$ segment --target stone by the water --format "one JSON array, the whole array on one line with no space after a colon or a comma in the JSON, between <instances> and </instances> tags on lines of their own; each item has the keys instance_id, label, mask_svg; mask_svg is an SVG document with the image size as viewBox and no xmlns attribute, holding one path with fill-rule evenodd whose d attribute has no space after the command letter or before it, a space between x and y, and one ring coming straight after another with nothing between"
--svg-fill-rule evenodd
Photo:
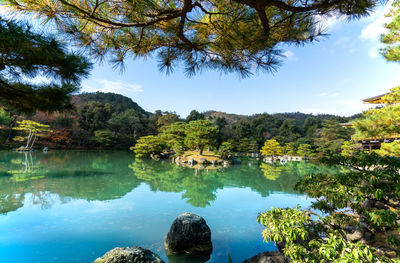
<instances>
[{"instance_id":1,"label":"stone by the water","mask_svg":"<svg viewBox=\"0 0 400 263\"><path fill-rule=\"evenodd\" d=\"M92 263L165 263L159 256L149 250L133 246L135 247L123 247L125 248L118 247L113 249L106 253L103 257L97 259Z\"/></svg>"},{"instance_id":2,"label":"stone by the water","mask_svg":"<svg viewBox=\"0 0 400 263\"><path fill-rule=\"evenodd\" d=\"M244 261L241 263L284 263L288 262L288 261L284 255L279 251L265 251L267 252L263 252L256 255L251 258Z\"/></svg>"},{"instance_id":3,"label":"stone by the water","mask_svg":"<svg viewBox=\"0 0 400 263\"><path fill-rule=\"evenodd\" d=\"M208 161L204 158L200 158L198 161L199 164L206 164L207 162Z\"/></svg>"},{"instance_id":4,"label":"stone by the water","mask_svg":"<svg viewBox=\"0 0 400 263\"><path fill-rule=\"evenodd\" d=\"M211 254L212 250L211 231L205 220L201 217L195 214L186 212L182 214L175 219L169 231L166 236L164 245L166 250L167 254Z\"/></svg>"}]
</instances>

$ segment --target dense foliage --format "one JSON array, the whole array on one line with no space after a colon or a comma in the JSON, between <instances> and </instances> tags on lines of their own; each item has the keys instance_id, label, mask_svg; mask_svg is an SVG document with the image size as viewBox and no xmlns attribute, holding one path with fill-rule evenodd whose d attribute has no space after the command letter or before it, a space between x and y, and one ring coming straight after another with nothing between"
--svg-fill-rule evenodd
<instances>
[{"instance_id":1,"label":"dense foliage","mask_svg":"<svg viewBox=\"0 0 400 263\"><path fill-rule=\"evenodd\" d=\"M386 16L392 18L390 22L385 24L385 28L389 31L387 33L381 36L381 40L386 46L385 48L381 49L381 53L385 58L388 61L400 62L400 0L394 0L392 4L392 8Z\"/></svg>"},{"instance_id":2,"label":"dense foliage","mask_svg":"<svg viewBox=\"0 0 400 263\"><path fill-rule=\"evenodd\" d=\"M332 138L340 138L337 143L331 145L330 149L337 152L341 151L341 143L346 139L350 139L351 129L341 127L338 122L346 122L350 119L331 115L320 115L314 116L310 114L296 113L275 114L271 115L266 113L250 116L230 114L219 112L210 112L200 113L194 110L184 119L172 112L163 112L159 110L154 113L148 113L129 98L118 94L96 92L98 93L83 93L72 98L74 109L62 112L46 113L38 111L33 114L15 115L15 112L5 111L4 109L0 111L0 137L1 143L12 143L12 137L16 135L10 128L15 124L15 120L27 119L49 125L54 132L49 138L44 138L38 141L38 145L59 148L82 148L105 147L122 148L127 149L136 143L141 136L158 135L162 136L168 147L176 152L184 148L185 131L184 126L192 120L209 120L216 128L216 132L213 136L212 148L218 149L223 142L230 142L233 152L258 153L266 140L275 139L282 146L284 154L296 155L298 148L301 144L309 144L313 152L324 145L324 141L331 144Z\"/></svg>"},{"instance_id":3,"label":"dense foliage","mask_svg":"<svg viewBox=\"0 0 400 263\"><path fill-rule=\"evenodd\" d=\"M205 147L215 147L215 139L218 128L211 122L207 120L195 120L188 123L180 122L175 122L168 125L167 124L161 127L159 136L145 136L140 138L135 146L131 148L138 157L145 156L151 156L165 152L172 151L178 155L189 149L198 150L201 156Z\"/></svg>"},{"instance_id":4,"label":"dense foliage","mask_svg":"<svg viewBox=\"0 0 400 263\"><path fill-rule=\"evenodd\" d=\"M262 155L273 156L271 157L282 155L282 148L280 144L276 140L272 139L266 141L260 151Z\"/></svg>"},{"instance_id":5,"label":"dense foliage","mask_svg":"<svg viewBox=\"0 0 400 263\"><path fill-rule=\"evenodd\" d=\"M393 135L400 134L400 129L398 124L400 120L400 107L397 102L400 102L400 86L392 89L390 93L382 97L382 102L388 107L381 107L368 110L363 112L363 118L356 119L353 123L356 132L353 137L354 139L373 138L379 138L390 137Z\"/></svg>"},{"instance_id":6,"label":"dense foliage","mask_svg":"<svg viewBox=\"0 0 400 263\"><path fill-rule=\"evenodd\" d=\"M322 35L321 21L330 16L344 16L350 19L366 16L382 1L378 0L324 0L302 1L283 0L273 1L236 0L228 1L195 1L191 0L179 1L122 1L106 0L102 1L86 0L65 1L61 0L43 0L39 1L23 0L3 0L2 3L14 10L38 15L48 21L56 23L59 29L75 40L81 46L87 47L93 56L102 57L108 53L112 53L112 62L121 64L127 56L143 57L156 53L159 59L160 69L169 72L181 61L187 74L192 75L204 69L216 69L226 72L235 71L246 77L256 69L266 71L274 70L280 63L282 52L279 48L281 44L290 44L299 45L314 41Z\"/></svg>"},{"instance_id":7,"label":"dense foliage","mask_svg":"<svg viewBox=\"0 0 400 263\"><path fill-rule=\"evenodd\" d=\"M399 233L400 221L399 203L400 199L400 160L390 157L383 157L373 153L361 153L350 157L336 156L322 160L327 164L343 167L341 173L334 174L330 173L312 174L306 175L295 187L315 199L312 206L312 210L286 209L275 208L259 215L258 219L266 228L263 232L264 240L278 242L286 256L290 257L293 262L392 262L390 258L396 258L400 252L400 237ZM316 214L314 208L325 214Z\"/></svg>"},{"instance_id":8,"label":"dense foliage","mask_svg":"<svg viewBox=\"0 0 400 263\"><path fill-rule=\"evenodd\" d=\"M31 112L36 110L51 111L56 111L71 106L70 101L70 95L79 89L79 85L82 78L87 77L91 68L91 63L86 59L80 55L69 52L65 46L52 36L34 32L29 26L0 18L0 104L5 105L11 108L26 112ZM30 81L34 78L39 76L47 80L40 84Z\"/></svg>"}]
</instances>

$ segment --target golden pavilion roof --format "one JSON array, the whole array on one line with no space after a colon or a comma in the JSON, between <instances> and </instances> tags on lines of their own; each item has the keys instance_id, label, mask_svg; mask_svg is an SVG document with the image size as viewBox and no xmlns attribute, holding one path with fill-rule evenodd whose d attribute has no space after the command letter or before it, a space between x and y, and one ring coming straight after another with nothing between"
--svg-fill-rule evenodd
<instances>
[{"instance_id":1,"label":"golden pavilion roof","mask_svg":"<svg viewBox=\"0 0 400 263\"><path fill-rule=\"evenodd\" d=\"M390 93L386 93L381 95L380 95L365 99L361 100L365 103L370 104L384 104L382 98L384 96Z\"/></svg>"}]
</instances>

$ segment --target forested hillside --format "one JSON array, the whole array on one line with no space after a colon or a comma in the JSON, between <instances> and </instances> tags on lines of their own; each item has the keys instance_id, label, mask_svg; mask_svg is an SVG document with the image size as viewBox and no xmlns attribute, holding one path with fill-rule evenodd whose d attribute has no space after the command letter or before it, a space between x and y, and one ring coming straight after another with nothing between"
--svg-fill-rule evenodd
<instances>
[{"instance_id":1,"label":"forested hillside","mask_svg":"<svg viewBox=\"0 0 400 263\"><path fill-rule=\"evenodd\" d=\"M95 101L99 102L103 104L109 103L109 104L113 105L115 111L120 113L126 110L131 109L144 114L149 114L135 102L131 99L125 96L119 94L111 93L107 93L97 92L95 93L83 93L75 96L74 101L74 105L78 107L90 101Z\"/></svg>"},{"instance_id":2,"label":"forested hillside","mask_svg":"<svg viewBox=\"0 0 400 263\"><path fill-rule=\"evenodd\" d=\"M38 141L38 147L67 148L114 148L127 149L134 144L141 136L158 134L163 128L175 122L183 121L187 122L200 119L207 119L213 122L218 129L215 148L225 141L229 141L234 147L234 151L247 152L258 152L265 140L275 139L283 145L289 144L295 147L301 144L309 144L315 150L324 151L328 149L335 150L339 149L344 140L349 139L352 131L339 125L340 122L348 122L351 118L329 115L316 115L300 113L283 113L269 114L265 113L248 116L215 111L208 111L203 113L193 110L185 119L174 113L158 110L154 113L149 113L129 98L119 94L95 92L97 93L84 93L77 95L72 98L73 109L61 112L49 113L39 111L33 114L11 114L3 110L0 115L0 124L2 128L0 132L2 147L15 147L19 145L13 139L18 133L12 129L16 120L28 119L44 124L50 125L53 132L50 136L42 138Z\"/></svg>"}]
</instances>

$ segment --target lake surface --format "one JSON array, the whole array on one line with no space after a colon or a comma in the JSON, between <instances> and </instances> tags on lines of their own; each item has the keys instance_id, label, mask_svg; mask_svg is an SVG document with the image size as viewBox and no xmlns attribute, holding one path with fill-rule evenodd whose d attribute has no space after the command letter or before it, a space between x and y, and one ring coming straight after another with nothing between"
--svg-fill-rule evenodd
<instances>
[{"instance_id":1,"label":"lake surface","mask_svg":"<svg viewBox=\"0 0 400 263\"><path fill-rule=\"evenodd\" d=\"M229 168L212 170L197 170L180 167L167 161L135 160L131 152L52 151L48 153L36 152L29 154L1 151L0 156L0 262L10 263L35 262L45 263L52 262L90 262L114 247L139 246L149 249L158 254L167 262L194 263L194 259L188 259L166 256L163 246L164 238L175 218L183 212L192 212L204 217L211 229L214 249L208 262L230 262L238 263L262 251L275 250L274 244L263 242L261 235L262 227L256 220L258 213L265 211L272 207L293 207L299 204L305 208L311 203L309 198L293 190L294 183L304 174L328 169L307 163L289 163L283 166L273 166L260 163L253 159L241 159L241 165L235 165Z\"/></svg>"}]
</instances>

